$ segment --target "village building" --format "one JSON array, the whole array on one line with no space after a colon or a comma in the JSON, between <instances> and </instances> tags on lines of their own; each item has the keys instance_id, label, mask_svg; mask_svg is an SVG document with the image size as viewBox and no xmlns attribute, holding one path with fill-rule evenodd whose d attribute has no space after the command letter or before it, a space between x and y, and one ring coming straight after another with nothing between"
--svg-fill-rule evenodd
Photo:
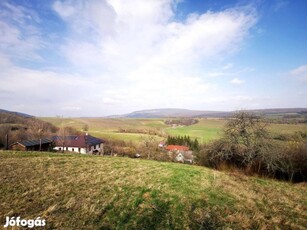
<instances>
[{"instance_id":1,"label":"village building","mask_svg":"<svg viewBox=\"0 0 307 230\"><path fill-rule=\"evenodd\" d=\"M164 148L171 154L172 154L174 160L178 162L184 163L193 164L194 160L193 152L186 146L174 145L169 145Z\"/></svg>"},{"instance_id":2,"label":"village building","mask_svg":"<svg viewBox=\"0 0 307 230\"><path fill-rule=\"evenodd\" d=\"M190 149L186 146L176 145L168 145L167 147L166 145L166 150L171 151L187 151Z\"/></svg>"},{"instance_id":3,"label":"village building","mask_svg":"<svg viewBox=\"0 0 307 230\"><path fill-rule=\"evenodd\" d=\"M165 147L166 143L165 145L165 142L160 142L158 145L159 148L161 148Z\"/></svg>"},{"instance_id":4,"label":"village building","mask_svg":"<svg viewBox=\"0 0 307 230\"><path fill-rule=\"evenodd\" d=\"M94 137L90 135L86 134L87 135L77 135L65 136L64 138L60 136L54 136L53 138L55 145L54 150L61 151L66 151L75 152L83 154L96 154L100 155L103 154L103 145L104 141L101 139Z\"/></svg>"},{"instance_id":5,"label":"village building","mask_svg":"<svg viewBox=\"0 0 307 230\"><path fill-rule=\"evenodd\" d=\"M53 141L49 139L43 138L42 139L34 140L26 140L13 143L10 147L11 150L24 151L50 151L52 148Z\"/></svg>"},{"instance_id":6,"label":"village building","mask_svg":"<svg viewBox=\"0 0 307 230\"><path fill-rule=\"evenodd\" d=\"M194 161L193 160L194 157L192 151L183 151L179 152L175 158L177 162L192 164L193 164Z\"/></svg>"}]
</instances>

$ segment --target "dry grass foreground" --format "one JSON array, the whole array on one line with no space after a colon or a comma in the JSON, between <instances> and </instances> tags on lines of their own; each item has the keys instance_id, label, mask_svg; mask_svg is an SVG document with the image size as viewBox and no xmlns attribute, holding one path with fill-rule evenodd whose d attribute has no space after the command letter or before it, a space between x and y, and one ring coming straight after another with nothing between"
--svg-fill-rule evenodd
<instances>
[{"instance_id":1,"label":"dry grass foreground","mask_svg":"<svg viewBox=\"0 0 307 230\"><path fill-rule=\"evenodd\" d=\"M307 187L303 184L293 184L254 177L248 177L237 174L229 174L212 170L207 168L187 165L142 160L136 159L42 153L0 152L0 220L2 229L7 216L21 216L24 220L39 217L46 219L46 229L217 229L221 228L236 229L306 229L307 223Z\"/></svg>"}]
</instances>

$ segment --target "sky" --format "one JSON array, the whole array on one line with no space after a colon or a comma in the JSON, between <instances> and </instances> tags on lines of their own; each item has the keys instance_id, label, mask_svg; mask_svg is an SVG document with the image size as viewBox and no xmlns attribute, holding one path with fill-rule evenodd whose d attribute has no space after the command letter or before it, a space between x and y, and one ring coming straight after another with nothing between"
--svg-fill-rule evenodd
<instances>
[{"instance_id":1,"label":"sky","mask_svg":"<svg viewBox=\"0 0 307 230\"><path fill-rule=\"evenodd\" d=\"M307 107L307 0L257 0L253 1L237 0L71 0L44 1L37 0L0 0L0 108L9 110L22 112L37 116L63 116L67 117L90 116L103 116L128 113L137 110L163 108L183 108L187 109L225 111L243 109L286 108Z\"/></svg>"}]
</instances>

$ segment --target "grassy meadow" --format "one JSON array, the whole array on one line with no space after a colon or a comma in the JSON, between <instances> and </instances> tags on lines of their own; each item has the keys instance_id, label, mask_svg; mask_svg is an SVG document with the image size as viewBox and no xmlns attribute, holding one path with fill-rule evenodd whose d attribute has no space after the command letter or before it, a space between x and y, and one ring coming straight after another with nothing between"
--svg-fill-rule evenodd
<instances>
[{"instance_id":1,"label":"grassy meadow","mask_svg":"<svg viewBox=\"0 0 307 230\"><path fill-rule=\"evenodd\" d=\"M124 158L119 158L65 154L3 151L0 154L0 222L4 224L5 216L20 216L25 219L41 217L47 221L46 229L216 229L220 228L237 229L306 229L307 223L307 187L303 184L294 184L255 177L248 177L241 174L221 172L202 167L179 164Z\"/></svg>"},{"instance_id":2,"label":"grassy meadow","mask_svg":"<svg viewBox=\"0 0 307 230\"><path fill-rule=\"evenodd\" d=\"M89 133L95 136L108 139L115 139L136 142L140 141L145 134L135 133L127 133L119 132L120 129L156 130L165 135L189 135L192 139L197 138L200 143L205 143L211 140L219 138L226 121L222 119L199 119L199 122L193 125L185 126L170 127L164 123L165 119L143 119L121 118L63 118L40 118L43 120L51 123L59 127L64 126L71 126L81 131L85 124L89 126ZM307 124L270 124L268 127L272 135L287 134L292 134L298 131L307 132ZM157 139L163 140L163 137L157 137Z\"/></svg>"}]
</instances>

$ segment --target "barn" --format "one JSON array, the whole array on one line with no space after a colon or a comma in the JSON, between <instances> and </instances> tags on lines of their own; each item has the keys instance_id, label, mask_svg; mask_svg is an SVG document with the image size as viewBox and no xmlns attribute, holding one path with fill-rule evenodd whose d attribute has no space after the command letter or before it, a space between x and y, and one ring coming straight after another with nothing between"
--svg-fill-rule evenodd
<instances>
[{"instance_id":1,"label":"barn","mask_svg":"<svg viewBox=\"0 0 307 230\"><path fill-rule=\"evenodd\" d=\"M13 143L10 147L11 150L26 151L50 151L48 150L52 149L52 145L53 141L49 139L45 138L41 138L43 139L33 140L26 140Z\"/></svg>"}]
</instances>

